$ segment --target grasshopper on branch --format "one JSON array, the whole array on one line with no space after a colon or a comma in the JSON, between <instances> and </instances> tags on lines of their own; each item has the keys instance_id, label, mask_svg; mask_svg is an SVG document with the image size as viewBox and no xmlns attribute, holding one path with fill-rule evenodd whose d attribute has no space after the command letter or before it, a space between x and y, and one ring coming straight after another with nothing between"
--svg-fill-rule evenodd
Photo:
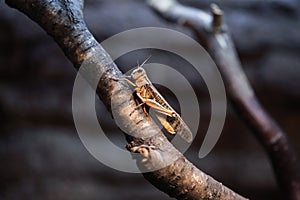
<instances>
[{"instance_id":1,"label":"grasshopper on branch","mask_svg":"<svg viewBox=\"0 0 300 200\"><path fill-rule=\"evenodd\" d=\"M148 114L146 107L154 109L156 117L167 131L172 134L178 134L188 143L192 142L193 138L192 133L188 127L177 112L173 109L156 89L151 82L148 77L145 70L142 66L147 62L148 58L132 72L130 76L116 79L114 80L124 80L135 88L135 93L138 98L141 102L138 106L143 106L143 110L147 116Z\"/></svg>"}]
</instances>

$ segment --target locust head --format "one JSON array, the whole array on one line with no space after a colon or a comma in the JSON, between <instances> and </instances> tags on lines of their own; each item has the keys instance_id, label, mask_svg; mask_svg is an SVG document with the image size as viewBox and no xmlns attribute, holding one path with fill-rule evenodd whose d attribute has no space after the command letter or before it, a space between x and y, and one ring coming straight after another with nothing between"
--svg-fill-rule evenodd
<instances>
[{"instance_id":1,"label":"locust head","mask_svg":"<svg viewBox=\"0 0 300 200\"><path fill-rule=\"evenodd\" d=\"M137 69L133 70L132 75L131 73L131 78L136 81L136 80L140 79L146 75L145 69L143 69L140 65Z\"/></svg>"},{"instance_id":2,"label":"locust head","mask_svg":"<svg viewBox=\"0 0 300 200\"><path fill-rule=\"evenodd\" d=\"M134 70L133 71L131 74L131 78L135 81L136 85L138 81L139 83L140 81L140 85L141 84L146 81L148 81L148 79L145 69L144 70L143 66L150 58L149 56L140 66L138 63L138 67Z\"/></svg>"}]
</instances>

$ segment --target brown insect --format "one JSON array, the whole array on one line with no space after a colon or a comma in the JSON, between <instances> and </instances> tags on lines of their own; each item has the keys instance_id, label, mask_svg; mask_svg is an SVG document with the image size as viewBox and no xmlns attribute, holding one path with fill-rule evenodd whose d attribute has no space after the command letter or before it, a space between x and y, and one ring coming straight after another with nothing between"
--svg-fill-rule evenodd
<instances>
[{"instance_id":1,"label":"brown insect","mask_svg":"<svg viewBox=\"0 0 300 200\"><path fill-rule=\"evenodd\" d=\"M135 93L138 98L142 102L137 106L143 106L143 109L146 115L150 114L147 111L147 107L154 109L157 118L163 126L169 133L174 134L178 133L185 140L190 143L192 141L193 137L192 133L188 127L177 112L173 109L156 89L151 82L148 77L145 70L142 66L147 62L148 58L132 72L130 76L122 78L116 80L124 80L135 88Z\"/></svg>"}]
</instances>

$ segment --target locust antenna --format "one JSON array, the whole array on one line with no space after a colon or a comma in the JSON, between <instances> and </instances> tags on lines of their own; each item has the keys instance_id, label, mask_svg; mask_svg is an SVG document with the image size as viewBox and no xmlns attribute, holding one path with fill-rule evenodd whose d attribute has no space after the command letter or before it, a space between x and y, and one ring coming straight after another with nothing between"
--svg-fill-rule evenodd
<instances>
[{"instance_id":1,"label":"locust antenna","mask_svg":"<svg viewBox=\"0 0 300 200\"><path fill-rule=\"evenodd\" d=\"M143 67L143 66L151 57L151 55L147 57L144 62L140 65L137 66L139 67Z\"/></svg>"}]
</instances>

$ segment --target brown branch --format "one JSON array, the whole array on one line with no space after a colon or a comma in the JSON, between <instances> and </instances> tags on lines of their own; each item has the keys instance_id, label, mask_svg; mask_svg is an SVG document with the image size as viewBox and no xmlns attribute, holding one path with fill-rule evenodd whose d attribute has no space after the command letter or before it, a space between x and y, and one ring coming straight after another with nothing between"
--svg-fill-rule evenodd
<instances>
[{"instance_id":1,"label":"brown branch","mask_svg":"<svg viewBox=\"0 0 300 200\"><path fill-rule=\"evenodd\" d=\"M289 142L286 134L269 115L261 105L258 100L245 75L238 60L234 46L226 27L223 22L223 12L214 3L211 8L211 15L203 11L181 5L174 0L167 0L163 1L155 0L150 0L149 3L161 16L171 21L186 25L194 30L203 44L210 54L218 67L225 82L225 86L229 97L236 110L244 120L254 131L257 137L267 152L273 165L274 170L280 187L284 194L284 199L296 200L300 200L300 186L299 169L297 166L296 154Z\"/></svg>"},{"instance_id":2,"label":"brown branch","mask_svg":"<svg viewBox=\"0 0 300 200\"><path fill-rule=\"evenodd\" d=\"M97 87L97 94L104 103L109 111L111 108L112 95L115 94L114 103L117 116L128 130L135 137L127 137L128 143L128 149L141 155L137 157L137 164L140 168L150 171L143 174L152 184L172 197L179 199L201 199L240 200L245 199L201 171L189 162L180 152L176 150L163 134L154 122L148 120L145 115L141 110L136 109L136 105L134 99L127 100L123 97L131 96L132 92L126 84L116 81L112 81L112 77L119 77L123 75L107 53L94 38L85 25L82 14L83 2L74 0L5 0L8 5L24 13L41 26L48 34L52 36L78 71L82 63L89 62L92 67L88 69L88 73L84 74L87 79L93 74L97 74L101 77ZM166 162L174 158L178 158L169 165L161 169L159 169ZM154 168L159 170L152 171ZM93 80L87 80L93 83Z\"/></svg>"}]
</instances>

